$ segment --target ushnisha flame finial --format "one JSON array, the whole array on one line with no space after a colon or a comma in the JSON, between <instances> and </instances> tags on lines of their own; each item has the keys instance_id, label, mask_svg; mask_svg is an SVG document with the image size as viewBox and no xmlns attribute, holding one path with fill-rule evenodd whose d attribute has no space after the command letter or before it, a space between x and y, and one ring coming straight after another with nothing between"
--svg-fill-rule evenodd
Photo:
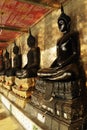
<instances>
[{"instance_id":1,"label":"ushnisha flame finial","mask_svg":"<svg viewBox=\"0 0 87 130\"><path fill-rule=\"evenodd\" d=\"M14 46L16 46L16 41L14 39Z\"/></svg>"},{"instance_id":2,"label":"ushnisha flame finial","mask_svg":"<svg viewBox=\"0 0 87 130\"><path fill-rule=\"evenodd\" d=\"M29 32L31 36L31 29L29 27Z\"/></svg>"},{"instance_id":3,"label":"ushnisha flame finial","mask_svg":"<svg viewBox=\"0 0 87 130\"><path fill-rule=\"evenodd\" d=\"M62 3L61 6L61 12L64 13L64 9Z\"/></svg>"}]
</instances>

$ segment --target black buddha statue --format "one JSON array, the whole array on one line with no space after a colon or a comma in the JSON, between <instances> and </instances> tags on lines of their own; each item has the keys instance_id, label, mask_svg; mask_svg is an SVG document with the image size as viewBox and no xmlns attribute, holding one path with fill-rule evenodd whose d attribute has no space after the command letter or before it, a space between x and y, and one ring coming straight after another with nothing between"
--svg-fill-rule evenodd
<instances>
[{"instance_id":1,"label":"black buddha statue","mask_svg":"<svg viewBox=\"0 0 87 130\"><path fill-rule=\"evenodd\" d=\"M9 57L9 53L6 48L6 52L4 56L4 65L5 69L4 67L5 75L8 75L8 72L11 68L12 67L11 63L11 59Z\"/></svg>"},{"instance_id":2,"label":"black buddha statue","mask_svg":"<svg viewBox=\"0 0 87 130\"><path fill-rule=\"evenodd\" d=\"M30 49L27 54L27 64L19 71L17 71L16 76L19 78L23 78L36 77L37 75L38 68L39 70L40 68L40 48L38 47L36 47L35 43L36 45L36 41L34 35L33 37L30 30L29 32L30 34L27 40L27 45L28 45Z\"/></svg>"},{"instance_id":3,"label":"black buddha statue","mask_svg":"<svg viewBox=\"0 0 87 130\"><path fill-rule=\"evenodd\" d=\"M14 41L13 54L14 52L13 64L9 71L8 72L8 76L15 76L17 70L18 72L19 68L20 70L22 66L22 57L20 53L19 55L19 48Z\"/></svg>"},{"instance_id":4,"label":"black buddha statue","mask_svg":"<svg viewBox=\"0 0 87 130\"><path fill-rule=\"evenodd\" d=\"M4 67L4 62L3 51L2 51L0 55L0 76L3 75L4 75L4 70L3 72L5 65Z\"/></svg>"},{"instance_id":5,"label":"black buddha statue","mask_svg":"<svg viewBox=\"0 0 87 130\"><path fill-rule=\"evenodd\" d=\"M47 80L64 81L66 81L78 79L79 75L79 58L80 54L79 53L79 49L78 49L79 47L77 41L76 36L78 36L78 32L70 32L71 18L67 15L65 14L62 5L61 7L61 14L59 18L58 19L58 25L59 29L63 34L63 35L57 43L57 57L56 59L49 68L40 69L37 74L38 74L38 76Z\"/></svg>"}]
</instances>

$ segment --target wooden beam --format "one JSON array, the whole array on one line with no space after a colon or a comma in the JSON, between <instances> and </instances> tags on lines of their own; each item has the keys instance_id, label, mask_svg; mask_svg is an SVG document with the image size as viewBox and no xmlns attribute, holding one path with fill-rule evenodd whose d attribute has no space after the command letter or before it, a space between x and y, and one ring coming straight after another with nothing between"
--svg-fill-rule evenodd
<instances>
[{"instance_id":1,"label":"wooden beam","mask_svg":"<svg viewBox=\"0 0 87 130\"><path fill-rule=\"evenodd\" d=\"M16 0L16 1L29 3L40 6L43 6L48 8L49 7L53 7L49 5L48 6L48 2L42 2L42 0Z\"/></svg>"},{"instance_id":2,"label":"wooden beam","mask_svg":"<svg viewBox=\"0 0 87 130\"><path fill-rule=\"evenodd\" d=\"M42 6L41 5L46 7L59 8L61 4L63 4L67 1L69 0L16 0L16 1L29 3L38 5Z\"/></svg>"},{"instance_id":3,"label":"wooden beam","mask_svg":"<svg viewBox=\"0 0 87 130\"><path fill-rule=\"evenodd\" d=\"M7 40L0 39L0 42L4 43L5 42L10 42Z\"/></svg>"},{"instance_id":4,"label":"wooden beam","mask_svg":"<svg viewBox=\"0 0 87 130\"><path fill-rule=\"evenodd\" d=\"M24 29L16 27L6 26L1 26L0 24L0 29L12 31L21 32L28 32L28 30L26 29Z\"/></svg>"},{"instance_id":5,"label":"wooden beam","mask_svg":"<svg viewBox=\"0 0 87 130\"><path fill-rule=\"evenodd\" d=\"M0 44L0 49L4 49L7 48L8 44L6 43L7 44L3 43L5 44L1 43Z\"/></svg>"}]
</instances>

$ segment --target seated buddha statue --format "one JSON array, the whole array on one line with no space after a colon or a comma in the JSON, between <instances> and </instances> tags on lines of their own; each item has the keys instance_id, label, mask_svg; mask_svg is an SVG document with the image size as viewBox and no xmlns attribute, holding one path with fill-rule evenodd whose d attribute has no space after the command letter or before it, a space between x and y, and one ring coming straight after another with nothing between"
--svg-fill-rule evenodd
<instances>
[{"instance_id":1,"label":"seated buddha statue","mask_svg":"<svg viewBox=\"0 0 87 130\"><path fill-rule=\"evenodd\" d=\"M40 70L40 48L38 47L36 47L36 41L35 37L31 34L31 31L29 32L30 34L27 40L27 44L29 47L30 48L27 54L27 64L20 70L16 72L17 79L18 78L25 78L36 77L37 76L37 72L39 68Z\"/></svg>"},{"instance_id":2,"label":"seated buddha statue","mask_svg":"<svg viewBox=\"0 0 87 130\"><path fill-rule=\"evenodd\" d=\"M4 74L3 69L4 71L4 62L3 51L2 52L0 55L0 76Z\"/></svg>"},{"instance_id":3,"label":"seated buddha statue","mask_svg":"<svg viewBox=\"0 0 87 130\"><path fill-rule=\"evenodd\" d=\"M20 53L19 55L19 48L14 41L13 54L14 52L13 64L9 71L8 70L8 75L6 76L15 76L17 70L18 71L20 68L21 70L22 62L22 57Z\"/></svg>"},{"instance_id":4,"label":"seated buddha statue","mask_svg":"<svg viewBox=\"0 0 87 130\"><path fill-rule=\"evenodd\" d=\"M8 74L9 71L11 67L11 59L9 58L9 54L6 48L6 51L3 57L3 63L2 61L3 65L2 63L3 67L3 68L1 72L0 73L0 81L5 82L5 78Z\"/></svg>"},{"instance_id":5,"label":"seated buddha statue","mask_svg":"<svg viewBox=\"0 0 87 130\"><path fill-rule=\"evenodd\" d=\"M6 48L6 52L4 56L4 66L5 68L4 69L5 75L8 75L8 71L10 70L11 66L11 59L9 57L9 53Z\"/></svg>"},{"instance_id":6,"label":"seated buddha statue","mask_svg":"<svg viewBox=\"0 0 87 130\"><path fill-rule=\"evenodd\" d=\"M7 61L8 56L9 57L8 53L5 54L6 57L5 62L6 71L5 78L5 83L3 85L6 89L11 90L13 85L15 84L15 75L17 70L21 68L22 62L22 58L20 54L19 53L19 48L14 41L14 45L13 50L14 56L12 61L12 63L9 58ZM9 65L9 60L11 63Z\"/></svg>"},{"instance_id":7,"label":"seated buddha statue","mask_svg":"<svg viewBox=\"0 0 87 130\"><path fill-rule=\"evenodd\" d=\"M5 56L1 55L0 60L1 60L0 64L1 62L0 67L0 77L1 75L0 80L0 81L4 81L5 77L5 75L7 75L9 70L11 67L11 59L9 59L9 54L6 48L6 51L4 55Z\"/></svg>"},{"instance_id":8,"label":"seated buddha statue","mask_svg":"<svg viewBox=\"0 0 87 130\"><path fill-rule=\"evenodd\" d=\"M78 49L79 47L77 42L78 32L72 32L70 31L71 19L69 16L64 13L64 10L62 6L61 7L61 14L58 19L58 26L59 30L63 33L63 35L57 42L57 57L49 68L45 68L41 69L38 70L38 73L37 73L40 78L45 78L43 79L54 81L52 80L57 81L65 81L74 80L79 78L79 59L80 55L79 53L79 49Z\"/></svg>"},{"instance_id":9,"label":"seated buddha statue","mask_svg":"<svg viewBox=\"0 0 87 130\"><path fill-rule=\"evenodd\" d=\"M1 51L0 58L0 87L3 81L4 83L5 77L5 71L4 70L5 68L4 64L4 60L3 51Z\"/></svg>"}]
</instances>

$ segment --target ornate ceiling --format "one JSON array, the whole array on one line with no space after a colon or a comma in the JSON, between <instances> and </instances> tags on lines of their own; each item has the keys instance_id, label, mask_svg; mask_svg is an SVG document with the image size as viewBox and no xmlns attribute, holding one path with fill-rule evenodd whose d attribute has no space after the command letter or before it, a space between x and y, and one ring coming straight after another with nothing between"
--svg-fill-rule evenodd
<instances>
[{"instance_id":1,"label":"ornate ceiling","mask_svg":"<svg viewBox=\"0 0 87 130\"><path fill-rule=\"evenodd\" d=\"M13 41L16 37L22 33L27 31L29 27L30 27L36 23L48 13L52 10L52 8L56 7L58 8L60 4L61 1L62 3L66 1L67 0L0 0L0 49L2 49L8 46L9 42Z\"/></svg>"}]
</instances>

